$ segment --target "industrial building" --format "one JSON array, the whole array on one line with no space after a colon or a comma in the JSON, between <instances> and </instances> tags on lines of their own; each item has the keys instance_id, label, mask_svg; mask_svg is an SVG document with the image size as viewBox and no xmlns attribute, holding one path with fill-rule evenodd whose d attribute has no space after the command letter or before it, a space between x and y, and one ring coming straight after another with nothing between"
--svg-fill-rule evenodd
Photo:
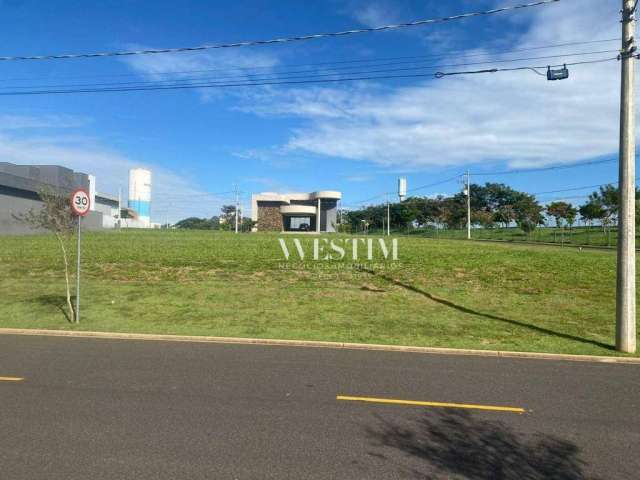
<instances>
[{"instance_id":1,"label":"industrial building","mask_svg":"<svg viewBox=\"0 0 640 480\"><path fill-rule=\"evenodd\" d=\"M31 209L38 208L42 205L38 194L42 189L47 189L67 195L77 188L84 188L91 192L95 192L95 187L90 187L91 177L84 173L76 172L64 167L53 165L17 165L5 162L0 162L0 233L21 234L35 232L32 228L14 217L26 213ZM83 224L87 229L98 229L103 228L103 213L93 210L85 218ZM96 200L92 196L91 201L92 205L96 205Z\"/></svg>"},{"instance_id":2,"label":"industrial building","mask_svg":"<svg viewBox=\"0 0 640 480\"><path fill-rule=\"evenodd\" d=\"M341 192L335 191L317 191L309 193L291 193L281 194L269 192L252 195L252 218L254 231L304 232L336 232L338 203L342 196Z\"/></svg>"},{"instance_id":3,"label":"industrial building","mask_svg":"<svg viewBox=\"0 0 640 480\"><path fill-rule=\"evenodd\" d=\"M64 195L69 195L77 188L84 188L90 193L91 211L83 220L83 227L91 230L108 229L120 226L124 228L153 228L158 225L151 223L150 216L151 184L151 172L143 169L132 169L129 175L129 193L128 208L120 208L120 200L117 196L96 192L96 178L92 175L74 171L65 167L54 165L19 165L0 161L0 234L24 234L38 232L15 217L32 210L40 208L42 204L38 193L45 189Z\"/></svg>"}]
</instances>

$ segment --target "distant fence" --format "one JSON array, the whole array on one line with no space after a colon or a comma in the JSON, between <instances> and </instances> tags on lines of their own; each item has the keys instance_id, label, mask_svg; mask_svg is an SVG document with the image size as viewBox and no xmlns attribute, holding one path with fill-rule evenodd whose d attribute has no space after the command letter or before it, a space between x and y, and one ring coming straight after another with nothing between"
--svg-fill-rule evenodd
<instances>
[{"instance_id":1,"label":"distant fence","mask_svg":"<svg viewBox=\"0 0 640 480\"><path fill-rule=\"evenodd\" d=\"M599 226L587 227L582 226L573 228L545 227L540 227L528 234L516 227L502 228L473 228L471 235L473 240L508 242L533 243L558 245L606 248L615 248L617 244L617 231L615 227L605 230ZM467 229L437 229L433 228L419 229L409 227L404 229L392 228L391 233L395 235L404 235L437 239L467 239ZM381 229L370 229L368 234L383 234ZM636 235L637 240L640 240L640 235Z\"/></svg>"}]
</instances>

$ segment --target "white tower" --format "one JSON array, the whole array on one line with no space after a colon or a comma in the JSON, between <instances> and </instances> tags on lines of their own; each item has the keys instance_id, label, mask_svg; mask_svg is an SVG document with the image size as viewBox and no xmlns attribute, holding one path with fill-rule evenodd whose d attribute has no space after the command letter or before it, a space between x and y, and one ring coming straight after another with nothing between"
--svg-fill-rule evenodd
<instances>
[{"instance_id":1,"label":"white tower","mask_svg":"<svg viewBox=\"0 0 640 480\"><path fill-rule=\"evenodd\" d=\"M150 215L151 191L151 171L139 168L129 170L129 186L128 207L136 211L138 215L138 222L140 227L147 228L151 226Z\"/></svg>"},{"instance_id":2,"label":"white tower","mask_svg":"<svg viewBox=\"0 0 640 480\"><path fill-rule=\"evenodd\" d=\"M406 198L407 192L407 181L406 177L400 177L398 181L398 196L401 202Z\"/></svg>"}]
</instances>

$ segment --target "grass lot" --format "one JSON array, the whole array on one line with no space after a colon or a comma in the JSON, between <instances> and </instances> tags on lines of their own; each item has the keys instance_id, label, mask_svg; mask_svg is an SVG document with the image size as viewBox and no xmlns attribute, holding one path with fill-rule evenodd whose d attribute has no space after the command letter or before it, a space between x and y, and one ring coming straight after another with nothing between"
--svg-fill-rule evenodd
<instances>
[{"instance_id":1,"label":"grass lot","mask_svg":"<svg viewBox=\"0 0 640 480\"><path fill-rule=\"evenodd\" d=\"M513 242L531 242L554 243L565 245L574 245L608 247L614 248L617 243L617 231L615 227L606 232L599 226L591 227L574 227L570 229L566 228L546 227L537 228L532 234L528 235L519 228L515 227L486 229L474 228L472 232L472 238L484 240L495 240ZM415 230L408 233L429 238L448 239L466 239L467 233L466 229L460 230L430 230ZM640 231L636 240L640 240ZM399 234L406 233L398 231Z\"/></svg>"},{"instance_id":2,"label":"grass lot","mask_svg":"<svg viewBox=\"0 0 640 480\"><path fill-rule=\"evenodd\" d=\"M399 239L399 262L378 262L371 273L349 267L352 260L287 264L292 268L283 268L284 260L276 235L219 233L191 231L124 231L104 233L88 233L83 236L83 273L82 322L78 327L67 323L61 309L64 304L64 278L57 244L53 236L0 237L0 326L13 327L299 339L590 354L613 354L615 311L615 253L607 251L582 251L566 248L475 243L407 237Z\"/></svg>"}]
</instances>

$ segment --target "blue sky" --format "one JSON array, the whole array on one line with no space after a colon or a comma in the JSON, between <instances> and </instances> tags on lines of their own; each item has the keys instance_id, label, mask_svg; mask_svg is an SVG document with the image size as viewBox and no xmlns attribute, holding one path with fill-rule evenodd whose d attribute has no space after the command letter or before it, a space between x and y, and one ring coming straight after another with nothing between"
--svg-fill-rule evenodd
<instances>
[{"instance_id":1,"label":"blue sky","mask_svg":"<svg viewBox=\"0 0 640 480\"><path fill-rule=\"evenodd\" d=\"M475 76L311 85L172 91L2 97L0 104L0 160L18 163L55 163L97 175L98 190L108 193L125 192L129 167L147 166L154 172L153 221L176 220L190 215L211 216L232 197L227 193L238 183L248 216L250 192L331 189L343 191L346 206L395 188L398 175L408 176L409 188L434 183L464 171L487 172L568 164L616 157L618 128L619 66L617 62L572 67L570 80L550 83L528 71ZM297 65L406 56L448 54L434 62L461 63L460 54L490 60L618 49L618 43L603 43L498 55L500 51L560 43L608 39L619 36L618 0L562 0L559 4L481 18L397 31L279 45L205 52L75 60L0 62L0 87L16 87L193 78L195 73L171 73L218 69L206 77L238 75L238 68L259 68L264 74L310 68ZM1 55L23 55L187 46L332 31L449 15L512 4L519 0L429 1L179 1L40 1L0 0ZM482 181L501 181L533 193L605 183L618 178L615 162L587 167L527 174L482 177ZM459 191L460 184L454 181L414 193L428 195ZM507 66L556 64L556 60L512 62ZM542 196L542 200L589 193L585 190ZM577 60L611 57L616 54L594 54Z\"/></svg>"}]
</instances>

